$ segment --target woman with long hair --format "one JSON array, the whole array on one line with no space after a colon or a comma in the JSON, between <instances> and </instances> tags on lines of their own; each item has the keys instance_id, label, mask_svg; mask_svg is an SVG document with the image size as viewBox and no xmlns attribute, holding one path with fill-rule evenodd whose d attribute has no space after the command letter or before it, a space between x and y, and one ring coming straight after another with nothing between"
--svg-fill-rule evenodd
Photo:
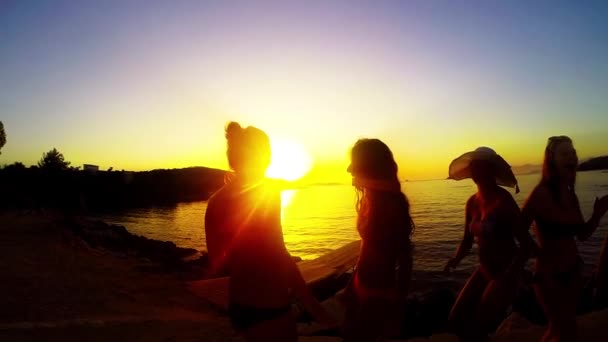
<instances>
[{"instance_id":1,"label":"woman with long hair","mask_svg":"<svg viewBox=\"0 0 608 342\"><path fill-rule=\"evenodd\" d=\"M522 210L522 224L527 230L534 221L534 230L539 246L535 276L535 292L548 320L548 328L542 341L575 341L577 335L575 318L578 301L583 286L582 279L582 260L579 255L575 238L584 241L596 230L602 217L608 210L608 195L596 200L591 218L585 223L575 190L578 157L571 138L565 136L549 137L545 152L541 180L529 196Z\"/></svg>"},{"instance_id":2,"label":"woman with long hair","mask_svg":"<svg viewBox=\"0 0 608 342\"><path fill-rule=\"evenodd\" d=\"M517 277L524 266L532 240L526 230L522 230L519 224L520 210L510 193L500 186L514 187L519 191L516 180L508 163L493 150L486 147L480 147L474 151L468 152L455 159L450 165L449 178L458 180L472 177L477 187L477 192L468 199L465 209L465 222L463 238L454 257L449 260L445 268L446 272L456 267L470 251L475 239L478 246L479 266L469 279L461 291L451 311L448 324L451 330L455 331L462 339L468 341L485 339L492 325L496 323L516 294ZM520 249L516 243L516 238L520 243Z\"/></svg>"},{"instance_id":3,"label":"woman with long hair","mask_svg":"<svg viewBox=\"0 0 608 342\"><path fill-rule=\"evenodd\" d=\"M412 249L410 237L414 227L410 214L408 199L401 190L401 185L397 176L398 167L388 146L378 139L361 139L356 142L351 151L351 162L347 170L353 177L352 181L357 193L357 227L361 240L360 254L355 271L348 289L350 296L347 306L344 329L345 341L375 341L379 337L399 333L395 330L400 325L400 309L404 307L409 287L412 268Z\"/></svg>"},{"instance_id":4,"label":"woman with long hair","mask_svg":"<svg viewBox=\"0 0 608 342\"><path fill-rule=\"evenodd\" d=\"M264 131L251 126L244 128L235 122L230 122L225 129L228 162L235 175L209 199L205 217L205 223L211 270L225 270L229 277L229 315L233 325L249 341L297 341L296 321L291 309L291 291L316 320L323 324L332 325L333 321L312 294L285 246L281 226L281 205L280 190L264 178L271 158L270 140Z\"/></svg>"}]
</instances>

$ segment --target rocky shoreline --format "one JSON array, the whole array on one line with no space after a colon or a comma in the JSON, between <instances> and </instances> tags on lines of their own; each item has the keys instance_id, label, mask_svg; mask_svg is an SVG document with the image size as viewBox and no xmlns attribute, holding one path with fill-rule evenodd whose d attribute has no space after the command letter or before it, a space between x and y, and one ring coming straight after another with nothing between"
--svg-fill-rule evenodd
<instances>
[{"instance_id":1,"label":"rocky shoreline","mask_svg":"<svg viewBox=\"0 0 608 342\"><path fill-rule=\"evenodd\" d=\"M167 272L176 271L189 271L199 273L202 277L207 261L207 254L192 248L185 248L177 246L172 241L161 241L130 233L124 226L108 224L100 220L91 220L83 217L67 216L54 222L64 228L92 248L99 248L157 263Z\"/></svg>"},{"instance_id":2,"label":"rocky shoreline","mask_svg":"<svg viewBox=\"0 0 608 342\"><path fill-rule=\"evenodd\" d=\"M196 250L177 246L171 242L159 241L132 234L124 227L76 216L53 213L6 213L0 213L1 257L0 291L7 299L0 310L0 339L5 340L2 336L15 337L18 331L29 331L30 336L39 336L43 330L50 334L57 334L59 340L81 340L71 335L73 330L108 337L135 334L121 330L151 325L145 322L157 322L164 327L161 334L170 335L171 327L190 326L184 331L175 331L175 341L191 341L194 331L213 330L214 339L201 337L200 341L239 341L226 318L186 289L185 281L204 278L206 267L206 254ZM441 275L430 272L415 272L412 292L408 298L406 314L403 321L401 340L416 338L424 339L444 333L446 320L461 284L441 280ZM508 317L497 328L501 335L523 321L530 327L545 325L545 319L535 299L529 278L524 283ZM339 292L348 280L348 275L316 284L313 291L329 310L339 316L343 314L339 301ZM338 338L340 332L316 330L305 313L300 313L299 318L302 334L317 335ZM580 313L584 315L600 308L593 306L591 282L583 296ZM601 312L590 313L594 317L602 317ZM161 340L148 336L151 341ZM179 338L188 333L189 338Z\"/></svg>"}]
</instances>

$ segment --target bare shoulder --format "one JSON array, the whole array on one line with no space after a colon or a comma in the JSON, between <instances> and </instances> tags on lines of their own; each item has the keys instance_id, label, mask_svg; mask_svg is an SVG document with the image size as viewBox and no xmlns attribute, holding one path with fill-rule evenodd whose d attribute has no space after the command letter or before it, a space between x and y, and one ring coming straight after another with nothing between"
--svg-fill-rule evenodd
<instances>
[{"instance_id":1,"label":"bare shoulder","mask_svg":"<svg viewBox=\"0 0 608 342\"><path fill-rule=\"evenodd\" d=\"M466 203L465 210L466 214L470 214L477 206L477 194L474 194L470 196Z\"/></svg>"},{"instance_id":2,"label":"bare shoulder","mask_svg":"<svg viewBox=\"0 0 608 342\"><path fill-rule=\"evenodd\" d=\"M471 195L467 201L466 204L467 207L470 207L476 205L477 198L477 194L476 193L472 195Z\"/></svg>"},{"instance_id":3,"label":"bare shoulder","mask_svg":"<svg viewBox=\"0 0 608 342\"><path fill-rule=\"evenodd\" d=\"M509 191L501 187L500 194L500 199L505 208L511 210L515 211L519 211L520 210L518 205L512 195Z\"/></svg>"},{"instance_id":4,"label":"bare shoulder","mask_svg":"<svg viewBox=\"0 0 608 342\"><path fill-rule=\"evenodd\" d=\"M217 202L221 202L225 196L225 194L227 191L227 185L224 185L223 187L216 191L211 195L207 201L207 208L215 206Z\"/></svg>"}]
</instances>

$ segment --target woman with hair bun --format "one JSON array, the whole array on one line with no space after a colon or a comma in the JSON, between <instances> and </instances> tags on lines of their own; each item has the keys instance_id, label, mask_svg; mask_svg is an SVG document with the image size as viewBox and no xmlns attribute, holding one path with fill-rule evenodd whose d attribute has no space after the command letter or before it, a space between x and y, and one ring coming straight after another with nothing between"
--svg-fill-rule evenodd
<instances>
[{"instance_id":1,"label":"woman with hair bun","mask_svg":"<svg viewBox=\"0 0 608 342\"><path fill-rule=\"evenodd\" d=\"M227 158L234 175L228 179L225 185L210 198L205 216L205 227L211 272L229 274L229 314L232 324L249 341L297 341L296 321L291 309L291 291L318 322L330 326L335 323L311 293L296 264L285 247L281 224L281 203L280 190L266 180L265 173L270 163L271 151L269 138L265 132L253 126L244 128L236 122L230 122L225 129L227 144Z\"/></svg>"}]
</instances>

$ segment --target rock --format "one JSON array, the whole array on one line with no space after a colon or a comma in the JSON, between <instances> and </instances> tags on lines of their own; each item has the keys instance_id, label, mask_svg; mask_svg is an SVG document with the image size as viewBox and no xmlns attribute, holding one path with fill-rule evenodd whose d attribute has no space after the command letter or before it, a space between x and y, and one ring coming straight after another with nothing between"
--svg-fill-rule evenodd
<instances>
[{"instance_id":1,"label":"rock","mask_svg":"<svg viewBox=\"0 0 608 342\"><path fill-rule=\"evenodd\" d=\"M434 332L441 331L444 327L450 312L456 298L456 294L452 291L448 289L438 289L426 291L420 294L414 294L409 297L406 306L406 311L402 326L402 330L404 333L404 337L410 338L415 337L425 337L430 336Z\"/></svg>"},{"instance_id":2,"label":"rock","mask_svg":"<svg viewBox=\"0 0 608 342\"><path fill-rule=\"evenodd\" d=\"M518 312L514 312L505 319L496 330L494 336L504 336L514 331L528 330L538 325L533 324Z\"/></svg>"},{"instance_id":3,"label":"rock","mask_svg":"<svg viewBox=\"0 0 608 342\"><path fill-rule=\"evenodd\" d=\"M175 271L188 270L194 267L202 267L207 260L206 256L202 256L195 262L183 259L199 254L197 250L190 248L185 248L177 247L173 242L167 241L160 241L129 233L125 227L117 225L109 225L102 221L98 220L94 221L73 217L65 219L65 222L61 222L60 227L65 227L75 236L85 242L90 248L99 248L128 255L134 255L162 264L166 271Z\"/></svg>"},{"instance_id":4,"label":"rock","mask_svg":"<svg viewBox=\"0 0 608 342\"><path fill-rule=\"evenodd\" d=\"M546 324L546 318L542 308L538 302L533 287L530 283L529 285L521 287L516 297L513 302L512 307L512 311L517 313L528 321L535 324L540 325Z\"/></svg>"},{"instance_id":5,"label":"rock","mask_svg":"<svg viewBox=\"0 0 608 342\"><path fill-rule=\"evenodd\" d=\"M345 315L345 307L341 301L338 295L336 295L326 300L321 303L324 308L336 319L341 323L344 321Z\"/></svg>"},{"instance_id":6,"label":"rock","mask_svg":"<svg viewBox=\"0 0 608 342\"><path fill-rule=\"evenodd\" d=\"M409 297L406 306L406 314L401 326L403 339L421 337L426 338L430 336L435 332L442 330L444 326L456 297L455 293L447 289L437 289L418 294L414 294ZM328 299L322 302L323 307L340 322L344 322L345 308L343 304L343 297L344 293L343 289ZM318 334L321 328L313 325L302 325L301 328L309 334ZM302 316L300 321L310 318ZM327 333L324 335L331 335Z\"/></svg>"},{"instance_id":7,"label":"rock","mask_svg":"<svg viewBox=\"0 0 608 342\"><path fill-rule=\"evenodd\" d=\"M303 260L302 259L302 258L298 256L291 256L292 260L295 260L293 261L297 263Z\"/></svg>"},{"instance_id":8,"label":"rock","mask_svg":"<svg viewBox=\"0 0 608 342\"><path fill-rule=\"evenodd\" d=\"M303 336L327 336L336 337L340 336L339 328L328 328L322 325L315 322L310 323L298 323L297 326L298 335Z\"/></svg>"},{"instance_id":9,"label":"rock","mask_svg":"<svg viewBox=\"0 0 608 342\"><path fill-rule=\"evenodd\" d=\"M22 322L18 323L12 324L11 328L18 329L33 329L35 326L36 325L32 322ZM6 326L5 329L7 329Z\"/></svg>"},{"instance_id":10,"label":"rock","mask_svg":"<svg viewBox=\"0 0 608 342\"><path fill-rule=\"evenodd\" d=\"M460 342L458 337L456 335L450 334L435 334L437 335L432 335L429 340L431 342Z\"/></svg>"},{"instance_id":11,"label":"rock","mask_svg":"<svg viewBox=\"0 0 608 342\"><path fill-rule=\"evenodd\" d=\"M298 342L342 342L342 338L338 337L324 336L299 336L298 338Z\"/></svg>"},{"instance_id":12,"label":"rock","mask_svg":"<svg viewBox=\"0 0 608 342\"><path fill-rule=\"evenodd\" d=\"M546 327L531 323L522 316L516 313L514 313L505 320L497 330L492 341L497 342L514 342L518 341L526 342L539 341L545 332ZM608 340L608 330L605 328L608 323L608 310L601 310L603 311L594 312L577 317L577 322L580 341L595 341L599 342Z\"/></svg>"},{"instance_id":13,"label":"rock","mask_svg":"<svg viewBox=\"0 0 608 342\"><path fill-rule=\"evenodd\" d=\"M603 310L589 313L578 318L577 322L579 334L579 341L608 341L608 329L605 328L608 326L608 308Z\"/></svg>"}]
</instances>

